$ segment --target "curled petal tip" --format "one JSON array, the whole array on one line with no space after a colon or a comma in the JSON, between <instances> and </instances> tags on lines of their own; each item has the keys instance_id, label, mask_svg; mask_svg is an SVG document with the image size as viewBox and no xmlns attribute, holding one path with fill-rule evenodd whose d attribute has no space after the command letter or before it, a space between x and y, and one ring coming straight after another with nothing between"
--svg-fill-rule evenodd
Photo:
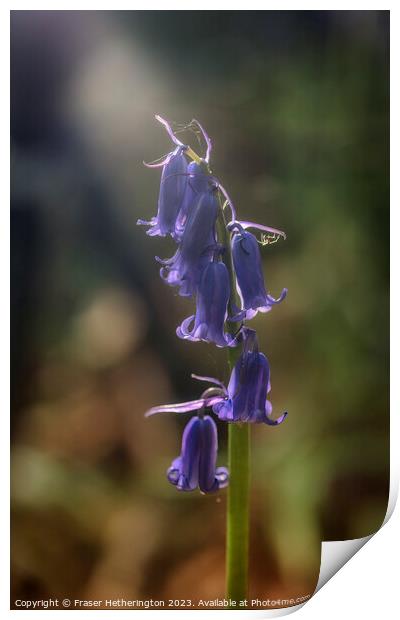
<instances>
[{"instance_id":1,"label":"curled petal tip","mask_svg":"<svg viewBox=\"0 0 400 620\"><path fill-rule=\"evenodd\" d=\"M272 419L267 416L266 417L266 423L271 426L275 426L279 425L284 421L288 414L288 412L284 412L280 417L275 420Z\"/></svg>"},{"instance_id":2,"label":"curled petal tip","mask_svg":"<svg viewBox=\"0 0 400 620\"><path fill-rule=\"evenodd\" d=\"M225 467L218 467L216 470L216 479L218 483L218 487L219 489L227 487L229 483L229 470Z\"/></svg>"},{"instance_id":3,"label":"curled petal tip","mask_svg":"<svg viewBox=\"0 0 400 620\"><path fill-rule=\"evenodd\" d=\"M283 288L281 293L279 297L277 298L272 297L268 292L266 296L266 297L269 303L273 305L281 303L286 297L287 295L288 290L287 288Z\"/></svg>"},{"instance_id":4,"label":"curled petal tip","mask_svg":"<svg viewBox=\"0 0 400 620\"><path fill-rule=\"evenodd\" d=\"M147 168L152 168L161 167L165 164L163 163L159 163L155 164L146 162L143 160L142 162L144 166L149 167Z\"/></svg>"}]
</instances>

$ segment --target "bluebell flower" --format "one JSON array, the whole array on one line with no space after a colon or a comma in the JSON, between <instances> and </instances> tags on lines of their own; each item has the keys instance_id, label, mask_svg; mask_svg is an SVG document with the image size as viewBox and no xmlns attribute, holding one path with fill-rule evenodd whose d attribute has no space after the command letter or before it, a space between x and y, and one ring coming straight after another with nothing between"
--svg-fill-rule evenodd
<instances>
[{"instance_id":1,"label":"bluebell flower","mask_svg":"<svg viewBox=\"0 0 400 620\"><path fill-rule=\"evenodd\" d=\"M195 203L189 211L181 241L174 256L169 259L155 258L163 265L159 273L166 283L172 286L180 286L179 295L184 296L192 296L196 291L204 268L210 261L215 251L218 247L216 240L215 227L219 207L215 189L210 189L198 195Z\"/></svg>"},{"instance_id":2,"label":"bluebell flower","mask_svg":"<svg viewBox=\"0 0 400 620\"><path fill-rule=\"evenodd\" d=\"M234 266L240 295L242 304L242 309L232 318L236 320L251 319L259 312L268 312L274 304L280 303L286 297L287 289L283 289L278 299L276 299L267 292L265 287L259 246L257 240L253 234L247 231L237 222L231 227L234 231L232 241L232 253Z\"/></svg>"},{"instance_id":3,"label":"bluebell flower","mask_svg":"<svg viewBox=\"0 0 400 620\"><path fill-rule=\"evenodd\" d=\"M234 307L230 321L241 321L250 319L259 312L266 312L285 298L287 290L283 289L281 295L276 299L270 295L265 286L257 239L247 229L254 228L262 231L260 242L265 245L286 237L284 232L264 225L237 220L235 207L227 191L212 174L209 165L212 148L211 140L199 122L195 119L181 129L194 131L202 134L206 147L204 159L180 141L169 122L157 115L156 119L164 126L175 147L164 159L147 165L162 168L162 172L157 215L147 222L138 219L138 224L149 225L148 235L170 236L179 244L175 253L170 259L155 258L161 263L160 275L169 285L179 287L180 296L196 296L196 312L182 322L176 331L179 338L214 343L219 347L243 345L240 356L232 370L228 387L216 378L192 375L193 378L213 384L196 400L153 407L145 415L167 412L185 413L198 412L187 424L184 430L180 455L174 459L167 473L168 481L181 491L192 491L199 488L202 493L211 493L228 485L228 470L224 467L216 467L218 444L216 423L210 415L205 415L205 409L209 407L219 419L231 423L263 423L275 427L283 422L287 413L274 420L271 416L273 407L267 397L271 389L269 364L267 358L258 349L256 332L242 325L235 336L225 332L229 301L233 302L231 282L236 276L236 284L241 300L241 308ZM231 237L234 273L230 274L230 263L226 265L220 260L221 254L229 249L220 244L216 228L221 196L224 200L221 224L225 225L228 206L232 220L225 226ZM222 235L223 244L227 236L225 231Z\"/></svg>"},{"instance_id":4,"label":"bluebell flower","mask_svg":"<svg viewBox=\"0 0 400 620\"><path fill-rule=\"evenodd\" d=\"M152 218L150 221L138 220L137 223L141 225L149 225L150 227L147 231L148 236L165 236L168 234L174 236L177 218L180 211L183 205L188 181L188 176L187 172L188 164L184 154L185 146L178 145L173 152L169 153L164 160L156 164L146 164L151 167L163 166L161 177L157 216Z\"/></svg>"},{"instance_id":5,"label":"bluebell flower","mask_svg":"<svg viewBox=\"0 0 400 620\"><path fill-rule=\"evenodd\" d=\"M230 288L228 271L224 263L213 260L204 268L198 290L196 302L196 314L187 317L177 329L176 333L180 338L195 341L203 341L211 343L215 343L218 347L233 346L236 344L234 337L229 334L224 332L224 326L227 315L227 308L230 295Z\"/></svg>"},{"instance_id":6,"label":"bluebell flower","mask_svg":"<svg viewBox=\"0 0 400 620\"><path fill-rule=\"evenodd\" d=\"M203 417L195 416L189 421L183 432L181 453L173 462L167 473L167 479L181 491L192 491L199 488L202 493L211 493L228 485L228 469L224 467L216 467L218 444L216 423L209 415Z\"/></svg>"},{"instance_id":7,"label":"bluebell flower","mask_svg":"<svg viewBox=\"0 0 400 620\"><path fill-rule=\"evenodd\" d=\"M205 407L211 407L214 413L223 421L230 422L264 423L270 426L276 426L282 423L287 415L287 411L276 419L271 419L272 405L266 398L271 389L269 362L265 355L258 350L256 332L248 328L243 328L241 334L244 341L243 350L232 371L227 389L221 381L212 377L200 376L192 374L195 379L215 384L216 387L209 388L200 399L177 404L171 404L153 407L146 413L146 417L159 413L170 412L185 413L201 409Z\"/></svg>"},{"instance_id":8,"label":"bluebell flower","mask_svg":"<svg viewBox=\"0 0 400 620\"><path fill-rule=\"evenodd\" d=\"M239 422L262 423L275 426L283 422L287 414L286 412L276 420L271 419L272 405L267 399L267 395L271 388L269 363L265 355L258 350L258 345L255 331L244 327L243 331L244 343L243 350L232 371L226 394L226 398L213 404L213 412L222 420L229 422Z\"/></svg>"},{"instance_id":9,"label":"bluebell flower","mask_svg":"<svg viewBox=\"0 0 400 620\"><path fill-rule=\"evenodd\" d=\"M208 173L205 164L192 161L187 165L187 182L184 196L181 208L176 219L174 239L181 240L184 231L188 216L191 210L195 205L200 194L207 192L213 186L213 179Z\"/></svg>"}]
</instances>

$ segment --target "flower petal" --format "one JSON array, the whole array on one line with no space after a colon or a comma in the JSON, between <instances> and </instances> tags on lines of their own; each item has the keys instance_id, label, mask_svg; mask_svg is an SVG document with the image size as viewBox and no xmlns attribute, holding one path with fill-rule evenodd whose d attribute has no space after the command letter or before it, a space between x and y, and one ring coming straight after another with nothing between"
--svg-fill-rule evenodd
<instances>
[{"instance_id":1,"label":"flower petal","mask_svg":"<svg viewBox=\"0 0 400 620\"><path fill-rule=\"evenodd\" d=\"M229 472L228 468L224 467L219 467L217 468L216 469L215 476L218 483L220 489L225 487L228 486L229 482Z\"/></svg>"},{"instance_id":2,"label":"flower petal","mask_svg":"<svg viewBox=\"0 0 400 620\"><path fill-rule=\"evenodd\" d=\"M207 493L213 492L217 490L219 485L215 477L216 466L218 445L217 428L213 419L207 415L201 421L201 448L199 458L199 470L198 475L199 487L202 492Z\"/></svg>"},{"instance_id":3,"label":"flower petal","mask_svg":"<svg viewBox=\"0 0 400 620\"><path fill-rule=\"evenodd\" d=\"M210 407L224 399L222 396L211 396L213 397L199 399L182 403L170 404L153 407L145 413L145 417L149 417L158 413L166 413L170 412L181 413L185 413L201 409L203 407Z\"/></svg>"},{"instance_id":4,"label":"flower petal","mask_svg":"<svg viewBox=\"0 0 400 620\"><path fill-rule=\"evenodd\" d=\"M177 327L176 332L176 333L179 338L186 339L190 339L191 337L190 326L193 321L194 321L196 315L192 315L183 320L183 321L180 326Z\"/></svg>"},{"instance_id":5,"label":"flower petal","mask_svg":"<svg viewBox=\"0 0 400 620\"><path fill-rule=\"evenodd\" d=\"M268 293L267 294L267 299L270 304L277 304L284 300L286 298L288 289L287 288L283 288L281 293L279 297L276 299L273 297Z\"/></svg>"},{"instance_id":6,"label":"flower petal","mask_svg":"<svg viewBox=\"0 0 400 620\"><path fill-rule=\"evenodd\" d=\"M260 230L281 236L285 239L286 239L286 233L278 229L260 224L249 221L241 221L237 220L237 223L241 225L244 229L251 228L259 229ZM230 225L235 223L235 221L228 224Z\"/></svg>"},{"instance_id":7,"label":"flower petal","mask_svg":"<svg viewBox=\"0 0 400 620\"><path fill-rule=\"evenodd\" d=\"M280 417L275 420L271 419L268 415L265 416L265 420L264 420L267 425L274 426L280 425L285 419L288 414L289 413L285 412Z\"/></svg>"}]
</instances>

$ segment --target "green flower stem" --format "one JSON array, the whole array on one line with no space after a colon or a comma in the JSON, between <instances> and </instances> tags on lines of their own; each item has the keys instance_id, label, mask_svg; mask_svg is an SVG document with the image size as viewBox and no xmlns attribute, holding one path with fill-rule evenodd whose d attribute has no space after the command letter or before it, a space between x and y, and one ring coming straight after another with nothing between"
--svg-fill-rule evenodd
<instances>
[{"instance_id":1,"label":"green flower stem","mask_svg":"<svg viewBox=\"0 0 400 620\"><path fill-rule=\"evenodd\" d=\"M226 569L226 597L236 602L236 609L240 601L245 600L248 594L248 561L249 539L249 498L250 476L250 424L228 424L228 465L230 477L227 495ZM229 305L229 315L233 315L237 299L236 286L229 235L226 225L222 205L217 224L218 237L225 247L225 252L223 258L229 272L231 293ZM240 348L228 348L228 364L231 372L240 354ZM241 325L237 323L227 322L229 332L235 334Z\"/></svg>"},{"instance_id":2,"label":"green flower stem","mask_svg":"<svg viewBox=\"0 0 400 620\"><path fill-rule=\"evenodd\" d=\"M236 603L235 608L248 597L248 562L249 540L249 499L250 477L250 424L228 424L228 465L230 477L227 494L227 522L226 545L226 597ZM223 244L225 251L223 258L229 274L231 292L228 309L229 315L233 316L238 303L229 232L227 228L222 201L219 192L220 211L217 222L217 230L218 240ZM231 372L240 354L240 348L228 348L228 365ZM232 334L236 334L241 324L227 321L227 329ZM189 148L186 153L189 157L198 163L205 163ZM207 172L211 172L207 164Z\"/></svg>"},{"instance_id":3,"label":"green flower stem","mask_svg":"<svg viewBox=\"0 0 400 620\"><path fill-rule=\"evenodd\" d=\"M249 493L250 471L249 459L250 455L250 424L229 424L228 431L228 465L230 476L227 498L227 527L226 550L226 568L227 598L236 601L236 606L243 600L247 598L248 592L248 561L249 539Z\"/></svg>"}]
</instances>

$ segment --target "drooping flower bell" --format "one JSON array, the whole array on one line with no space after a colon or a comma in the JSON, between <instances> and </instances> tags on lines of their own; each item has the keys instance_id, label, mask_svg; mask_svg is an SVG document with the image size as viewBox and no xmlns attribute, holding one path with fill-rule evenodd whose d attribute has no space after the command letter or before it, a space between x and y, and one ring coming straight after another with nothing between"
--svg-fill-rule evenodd
<instances>
[{"instance_id":1,"label":"drooping flower bell","mask_svg":"<svg viewBox=\"0 0 400 620\"><path fill-rule=\"evenodd\" d=\"M287 289L283 289L279 298L275 299L267 292L265 287L260 253L257 240L253 234L247 231L236 221L231 228L234 230L232 241L232 253L234 266L242 304L242 308L233 319L236 320L248 320L254 317L258 311L263 312L269 311L273 305L279 303L286 297Z\"/></svg>"},{"instance_id":2,"label":"drooping flower bell","mask_svg":"<svg viewBox=\"0 0 400 620\"><path fill-rule=\"evenodd\" d=\"M195 416L189 421L183 432L181 454L173 462L167 473L167 479L181 491L192 491L199 488L202 493L211 493L227 486L229 477L227 467L216 467L218 444L216 423L209 415L203 417Z\"/></svg>"},{"instance_id":3,"label":"drooping flower bell","mask_svg":"<svg viewBox=\"0 0 400 620\"><path fill-rule=\"evenodd\" d=\"M284 420L287 414L286 412L276 420L271 419L272 405L267 399L267 395L271 388L270 379L270 370L268 361L264 354L259 352L256 331L244 327L243 332L244 341L243 350L232 371L226 394L226 400L213 404L213 410L222 421L233 422L265 423L274 426L281 424Z\"/></svg>"},{"instance_id":4,"label":"drooping flower bell","mask_svg":"<svg viewBox=\"0 0 400 620\"><path fill-rule=\"evenodd\" d=\"M181 208L176 219L174 239L175 238L178 242L182 237L189 214L192 208L196 205L199 195L206 192L210 189L215 182L207 170L206 164L203 162L200 163L193 161L187 165L187 182L184 196Z\"/></svg>"},{"instance_id":5,"label":"drooping flower bell","mask_svg":"<svg viewBox=\"0 0 400 620\"><path fill-rule=\"evenodd\" d=\"M282 423L287 415L287 411L275 420L270 417L272 412L272 404L266 398L271 389L269 364L267 359L263 353L259 352L256 331L243 327L238 339L242 338L244 342L242 352L232 371L227 389L221 381L212 377L192 375L195 379L211 383L216 386L207 390L200 399L177 404L171 404L153 407L145 414L147 417L159 413L170 412L185 413L201 409L205 407L211 407L214 413L223 421L230 422L264 423L270 426L276 426Z\"/></svg>"},{"instance_id":6,"label":"drooping flower bell","mask_svg":"<svg viewBox=\"0 0 400 620\"><path fill-rule=\"evenodd\" d=\"M188 182L188 175L187 171L188 165L185 155L185 146L178 145L173 152L169 153L163 161L155 164L146 164L151 167L157 167L162 166L162 173L161 177L157 216L148 221L138 219L137 223L143 225L149 225L150 227L147 231L148 236L165 236L168 234L175 236L175 231L178 215L183 206Z\"/></svg>"},{"instance_id":7,"label":"drooping flower bell","mask_svg":"<svg viewBox=\"0 0 400 620\"><path fill-rule=\"evenodd\" d=\"M189 211L181 241L176 252L172 258L166 259L155 258L163 265L160 271L160 275L168 285L180 287L179 294L183 296L191 296L196 292L203 270L210 260L218 246L216 240L215 227L218 211L218 203L215 188L210 188L204 193L198 194L196 202Z\"/></svg>"},{"instance_id":8,"label":"drooping flower bell","mask_svg":"<svg viewBox=\"0 0 400 620\"><path fill-rule=\"evenodd\" d=\"M218 347L235 346L236 342L234 337L224 331L224 327L227 314L227 308L230 295L230 287L228 270L223 262L218 262L218 258L214 257L214 260L205 267L202 274L197 294L196 303L196 314L190 316L183 321L176 331L179 338L195 341L203 341L216 344Z\"/></svg>"}]
</instances>

